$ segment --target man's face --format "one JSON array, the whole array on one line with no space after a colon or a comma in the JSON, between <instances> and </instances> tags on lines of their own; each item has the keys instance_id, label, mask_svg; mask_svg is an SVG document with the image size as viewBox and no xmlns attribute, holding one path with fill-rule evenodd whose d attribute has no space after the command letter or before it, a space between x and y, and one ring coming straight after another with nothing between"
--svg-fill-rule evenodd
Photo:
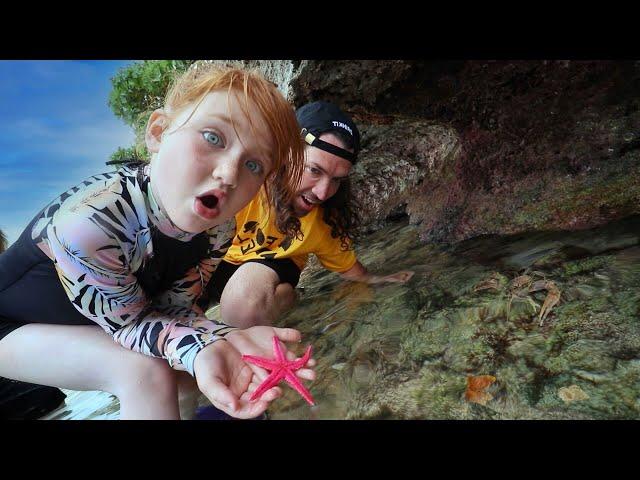
<instances>
[{"instance_id":1,"label":"man's face","mask_svg":"<svg viewBox=\"0 0 640 480\"><path fill-rule=\"evenodd\" d=\"M323 203L336 194L342 181L346 179L353 165L347 160L315 147L307 145L305 149L305 168L301 184L293 200L293 207L295 215L301 217L307 214L318 205ZM343 144L337 136L331 133L320 134L320 139L343 149Z\"/></svg>"}]
</instances>

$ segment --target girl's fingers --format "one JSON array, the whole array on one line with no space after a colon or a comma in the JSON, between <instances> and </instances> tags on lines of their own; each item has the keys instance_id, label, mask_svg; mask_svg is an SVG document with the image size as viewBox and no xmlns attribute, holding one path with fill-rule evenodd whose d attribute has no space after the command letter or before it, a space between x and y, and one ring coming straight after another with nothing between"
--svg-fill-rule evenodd
<instances>
[{"instance_id":1,"label":"girl's fingers","mask_svg":"<svg viewBox=\"0 0 640 480\"><path fill-rule=\"evenodd\" d=\"M286 356L287 360L292 361L296 360L302 357L297 357L293 352L289 351L287 351ZM315 359L311 358L310 358L305 365L305 366L310 367L315 367L317 363Z\"/></svg>"},{"instance_id":2,"label":"girl's fingers","mask_svg":"<svg viewBox=\"0 0 640 480\"><path fill-rule=\"evenodd\" d=\"M243 395L238 409L233 416L240 418L246 419L258 417L260 415L266 410L271 402L282 395L282 391L279 387L274 387L263 393L260 398L254 401L249 400L250 396L249 393Z\"/></svg>"},{"instance_id":3,"label":"girl's fingers","mask_svg":"<svg viewBox=\"0 0 640 480\"><path fill-rule=\"evenodd\" d=\"M313 381L316 377L316 373L314 370L308 369L301 369L296 372L296 375L301 379Z\"/></svg>"},{"instance_id":4,"label":"girl's fingers","mask_svg":"<svg viewBox=\"0 0 640 480\"><path fill-rule=\"evenodd\" d=\"M241 416L237 418L250 419L255 418L261 415L265 412L268 407L269 403L265 401L260 400L255 402L248 402L244 407L240 413Z\"/></svg>"},{"instance_id":5,"label":"girl's fingers","mask_svg":"<svg viewBox=\"0 0 640 480\"><path fill-rule=\"evenodd\" d=\"M216 377L211 380L211 382L207 388L206 394L210 401L217 407L230 414L237 409L238 403L238 398L233 393L219 378Z\"/></svg>"},{"instance_id":6,"label":"girl's fingers","mask_svg":"<svg viewBox=\"0 0 640 480\"><path fill-rule=\"evenodd\" d=\"M254 374L254 378L257 377L257 380L262 381L267 378L269 374L266 370L256 365L246 362L251 370Z\"/></svg>"},{"instance_id":7,"label":"girl's fingers","mask_svg":"<svg viewBox=\"0 0 640 480\"><path fill-rule=\"evenodd\" d=\"M273 327L274 332L279 339L284 342L300 342L302 337L300 332L298 330L290 328L285 328Z\"/></svg>"},{"instance_id":8,"label":"girl's fingers","mask_svg":"<svg viewBox=\"0 0 640 480\"><path fill-rule=\"evenodd\" d=\"M273 387L265 392L260 398L260 401L270 402L274 400L282 395L282 391L281 389L277 387Z\"/></svg>"},{"instance_id":9,"label":"girl's fingers","mask_svg":"<svg viewBox=\"0 0 640 480\"><path fill-rule=\"evenodd\" d=\"M276 395L274 399L282 395L282 389L278 386L274 386L266 392L265 392L260 396L260 400L263 400L269 398L264 396L269 392L273 391ZM253 382L246 391L251 395L259 386L261 384L258 382Z\"/></svg>"}]
</instances>

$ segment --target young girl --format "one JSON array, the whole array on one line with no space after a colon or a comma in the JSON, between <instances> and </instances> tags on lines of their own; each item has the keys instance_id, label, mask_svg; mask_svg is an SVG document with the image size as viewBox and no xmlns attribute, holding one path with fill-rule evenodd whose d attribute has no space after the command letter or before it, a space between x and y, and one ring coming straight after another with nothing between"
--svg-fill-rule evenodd
<instances>
[{"instance_id":1,"label":"young girl","mask_svg":"<svg viewBox=\"0 0 640 480\"><path fill-rule=\"evenodd\" d=\"M293 110L274 85L255 73L211 65L192 69L177 80L167 94L164 107L151 113L144 138L152 156L150 164L131 164L116 171L92 176L51 202L32 220L16 243L0 256L0 377L76 390L106 390L119 398L122 418L179 418L175 371L186 371L194 377L200 389L216 407L239 419L259 416L281 392L277 387L266 392L258 402L247 400L267 372L244 364L241 354L270 355L273 334L285 342L300 341L299 331L266 327L238 330L206 319L200 306L206 304L206 287L235 235L234 215L265 185L269 191L294 192L303 168L303 148ZM313 369L299 370L301 378L314 379Z\"/></svg>"}]
</instances>

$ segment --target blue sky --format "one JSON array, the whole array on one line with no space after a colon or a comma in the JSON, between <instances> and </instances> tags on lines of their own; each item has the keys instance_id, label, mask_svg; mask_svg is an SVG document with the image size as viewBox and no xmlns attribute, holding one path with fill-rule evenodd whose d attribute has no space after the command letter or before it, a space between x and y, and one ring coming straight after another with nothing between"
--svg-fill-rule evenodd
<instances>
[{"instance_id":1,"label":"blue sky","mask_svg":"<svg viewBox=\"0 0 640 480\"><path fill-rule=\"evenodd\" d=\"M0 61L0 228L7 237L9 244L13 243L36 213L59 194L93 174L109 170L105 163L117 148L130 146L134 140L133 130L113 114L107 104L111 86L110 80L120 68L129 65L134 61L66 61Z\"/></svg>"}]
</instances>

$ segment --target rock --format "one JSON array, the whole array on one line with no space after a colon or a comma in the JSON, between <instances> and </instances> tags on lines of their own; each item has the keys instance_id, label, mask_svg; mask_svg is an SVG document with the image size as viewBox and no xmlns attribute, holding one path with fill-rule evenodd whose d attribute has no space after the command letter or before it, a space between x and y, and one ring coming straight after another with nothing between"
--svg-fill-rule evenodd
<instances>
[{"instance_id":1,"label":"rock","mask_svg":"<svg viewBox=\"0 0 640 480\"><path fill-rule=\"evenodd\" d=\"M572 402L589 399L589 396L581 389L576 385L572 385L569 387L563 387L558 390L558 396L567 404Z\"/></svg>"},{"instance_id":2,"label":"rock","mask_svg":"<svg viewBox=\"0 0 640 480\"><path fill-rule=\"evenodd\" d=\"M353 115L363 132L362 169L355 186L359 198L366 200L365 221L377 225L389 215L398 216L404 211L420 227L422 241L450 242L490 233L515 233L529 230L589 228L640 212L640 144L635 137L640 125L640 61L461 61L445 62L364 60L360 61L303 61L292 64L289 96L296 105L319 99L337 102Z\"/></svg>"}]
</instances>

